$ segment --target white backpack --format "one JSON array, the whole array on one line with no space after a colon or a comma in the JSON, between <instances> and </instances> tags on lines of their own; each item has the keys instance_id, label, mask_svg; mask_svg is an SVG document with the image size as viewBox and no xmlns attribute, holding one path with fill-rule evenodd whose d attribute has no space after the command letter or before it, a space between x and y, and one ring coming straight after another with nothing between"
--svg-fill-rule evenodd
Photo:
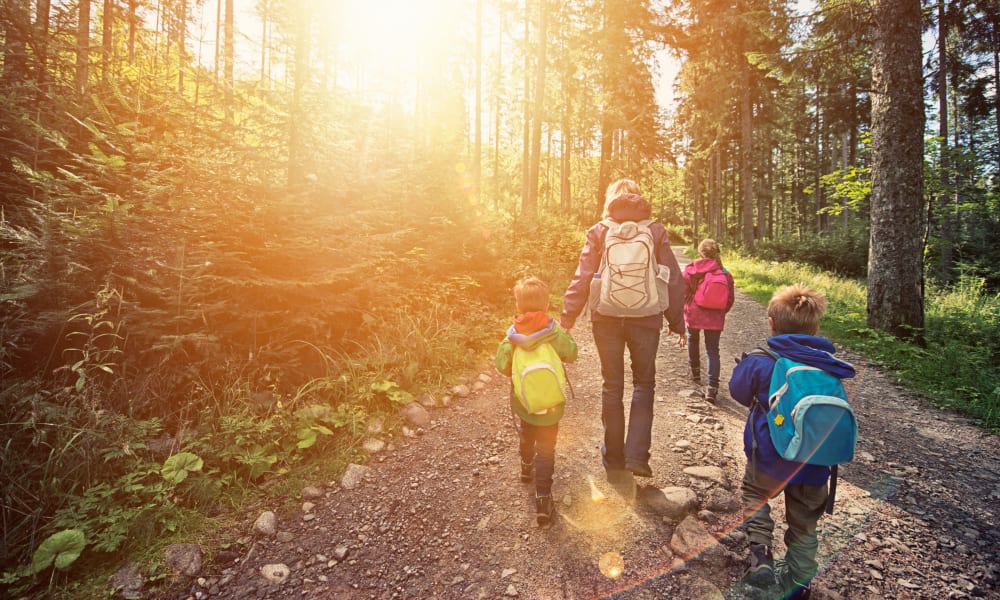
<instances>
[{"instance_id":1,"label":"white backpack","mask_svg":"<svg viewBox=\"0 0 1000 600\"><path fill-rule=\"evenodd\" d=\"M618 317L642 317L654 315L665 310L669 303L667 288L669 269L657 264L653 237L649 227L651 220L617 222L609 219L601 221L607 228L600 266L591 283L589 303L591 309L605 316Z\"/></svg>"}]
</instances>

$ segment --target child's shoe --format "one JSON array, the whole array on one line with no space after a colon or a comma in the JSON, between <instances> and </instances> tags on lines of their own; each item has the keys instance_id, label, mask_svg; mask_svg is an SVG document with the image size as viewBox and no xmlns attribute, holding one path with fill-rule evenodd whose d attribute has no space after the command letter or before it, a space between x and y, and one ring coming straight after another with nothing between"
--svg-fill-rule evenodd
<instances>
[{"instance_id":1,"label":"child's shoe","mask_svg":"<svg viewBox=\"0 0 1000 600\"><path fill-rule=\"evenodd\" d=\"M691 381L697 386L701 385L700 369L691 369Z\"/></svg>"},{"instance_id":2,"label":"child's shoe","mask_svg":"<svg viewBox=\"0 0 1000 600\"><path fill-rule=\"evenodd\" d=\"M533 480L533 463L521 461L520 476L520 482L525 483L531 483Z\"/></svg>"},{"instance_id":3,"label":"child's shoe","mask_svg":"<svg viewBox=\"0 0 1000 600\"><path fill-rule=\"evenodd\" d=\"M539 527L545 529L550 527L554 509L553 502L551 495L545 495L543 496L536 496L535 502L536 510L536 519Z\"/></svg>"},{"instance_id":4,"label":"child's shoe","mask_svg":"<svg viewBox=\"0 0 1000 600\"><path fill-rule=\"evenodd\" d=\"M799 581L787 570L787 563L779 560L779 564L777 580L780 586L782 597L786 600L808 600L811 595L810 581Z\"/></svg>"},{"instance_id":5,"label":"child's shoe","mask_svg":"<svg viewBox=\"0 0 1000 600\"><path fill-rule=\"evenodd\" d=\"M746 580L749 584L759 588L765 588L771 586L775 583L775 576L773 556L771 548L763 544L755 543L750 543L749 552L749 564L745 576Z\"/></svg>"}]
</instances>

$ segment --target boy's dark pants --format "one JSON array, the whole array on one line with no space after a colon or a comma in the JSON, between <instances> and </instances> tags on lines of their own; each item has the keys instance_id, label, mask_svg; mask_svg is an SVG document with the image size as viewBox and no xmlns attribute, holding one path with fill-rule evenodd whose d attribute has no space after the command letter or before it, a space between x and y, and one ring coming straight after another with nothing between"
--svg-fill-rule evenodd
<instances>
[{"instance_id":1,"label":"boy's dark pants","mask_svg":"<svg viewBox=\"0 0 1000 600\"><path fill-rule=\"evenodd\" d=\"M553 477L558 423L545 426L532 425L518 418L519 448L521 460L523 464L533 463L536 496L550 496Z\"/></svg>"},{"instance_id":2,"label":"boy's dark pants","mask_svg":"<svg viewBox=\"0 0 1000 600\"><path fill-rule=\"evenodd\" d=\"M828 486L785 485L783 481L772 478L758 470L754 472L752 466L748 463L742 485L744 514L746 521L746 531L749 542L772 546L774 523L770 515L769 500L784 492L788 528L784 536L787 551L785 557L791 577L798 582L807 582L813 578L817 571L816 555L818 546L817 523L825 510L828 494Z\"/></svg>"}]
</instances>

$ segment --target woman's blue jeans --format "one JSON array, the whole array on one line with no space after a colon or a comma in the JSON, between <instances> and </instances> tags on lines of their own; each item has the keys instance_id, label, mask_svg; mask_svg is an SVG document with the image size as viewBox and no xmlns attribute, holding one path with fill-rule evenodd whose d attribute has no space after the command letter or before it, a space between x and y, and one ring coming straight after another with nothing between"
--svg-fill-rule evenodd
<instances>
[{"instance_id":1,"label":"woman's blue jeans","mask_svg":"<svg viewBox=\"0 0 1000 600\"><path fill-rule=\"evenodd\" d=\"M700 332L704 332L708 377L707 381L708 387L718 388L720 381L720 346L721 330L702 330L688 327L687 332L687 343L689 364L693 373L700 373Z\"/></svg>"},{"instance_id":2,"label":"woman's blue jeans","mask_svg":"<svg viewBox=\"0 0 1000 600\"><path fill-rule=\"evenodd\" d=\"M612 320L604 319L592 322L595 343L600 359L603 382L602 391L602 420L605 432L602 451L604 467L614 469L623 469L626 462L642 465L649 465L655 381L655 365L660 335L659 329L638 326L630 318ZM624 355L628 347L631 366L633 390L627 428L624 410Z\"/></svg>"}]
</instances>

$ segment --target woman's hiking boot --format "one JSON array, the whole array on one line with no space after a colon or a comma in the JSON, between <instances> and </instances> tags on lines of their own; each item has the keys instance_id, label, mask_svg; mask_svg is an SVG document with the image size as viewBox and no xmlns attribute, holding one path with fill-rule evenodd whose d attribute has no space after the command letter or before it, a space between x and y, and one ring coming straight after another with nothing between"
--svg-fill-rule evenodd
<instances>
[{"instance_id":1,"label":"woman's hiking boot","mask_svg":"<svg viewBox=\"0 0 1000 600\"><path fill-rule=\"evenodd\" d=\"M709 403L714 404L716 403L719 389L718 386L709 386L706 391L705 398Z\"/></svg>"},{"instance_id":2,"label":"woman's hiking boot","mask_svg":"<svg viewBox=\"0 0 1000 600\"><path fill-rule=\"evenodd\" d=\"M537 523L540 528L546 528L550 527L554 509L552 497L551 495L545 495L541 496L536 496L535 502L536 510L536 517Z\"/></svg>"},{"instance_id":3,"label":"woman's hiking boot","mask_svg":"<svg viewBox=\"0 0 1000 600\"><path fill-rule=\"evenodd\" d=\"M750 543L749 550L749 564L746 572L745 579L750 585L760 588L766 588L775 584L775 576L773 556L771 548L763 544L755 543Z\"/></svg>"}]
</instances>

